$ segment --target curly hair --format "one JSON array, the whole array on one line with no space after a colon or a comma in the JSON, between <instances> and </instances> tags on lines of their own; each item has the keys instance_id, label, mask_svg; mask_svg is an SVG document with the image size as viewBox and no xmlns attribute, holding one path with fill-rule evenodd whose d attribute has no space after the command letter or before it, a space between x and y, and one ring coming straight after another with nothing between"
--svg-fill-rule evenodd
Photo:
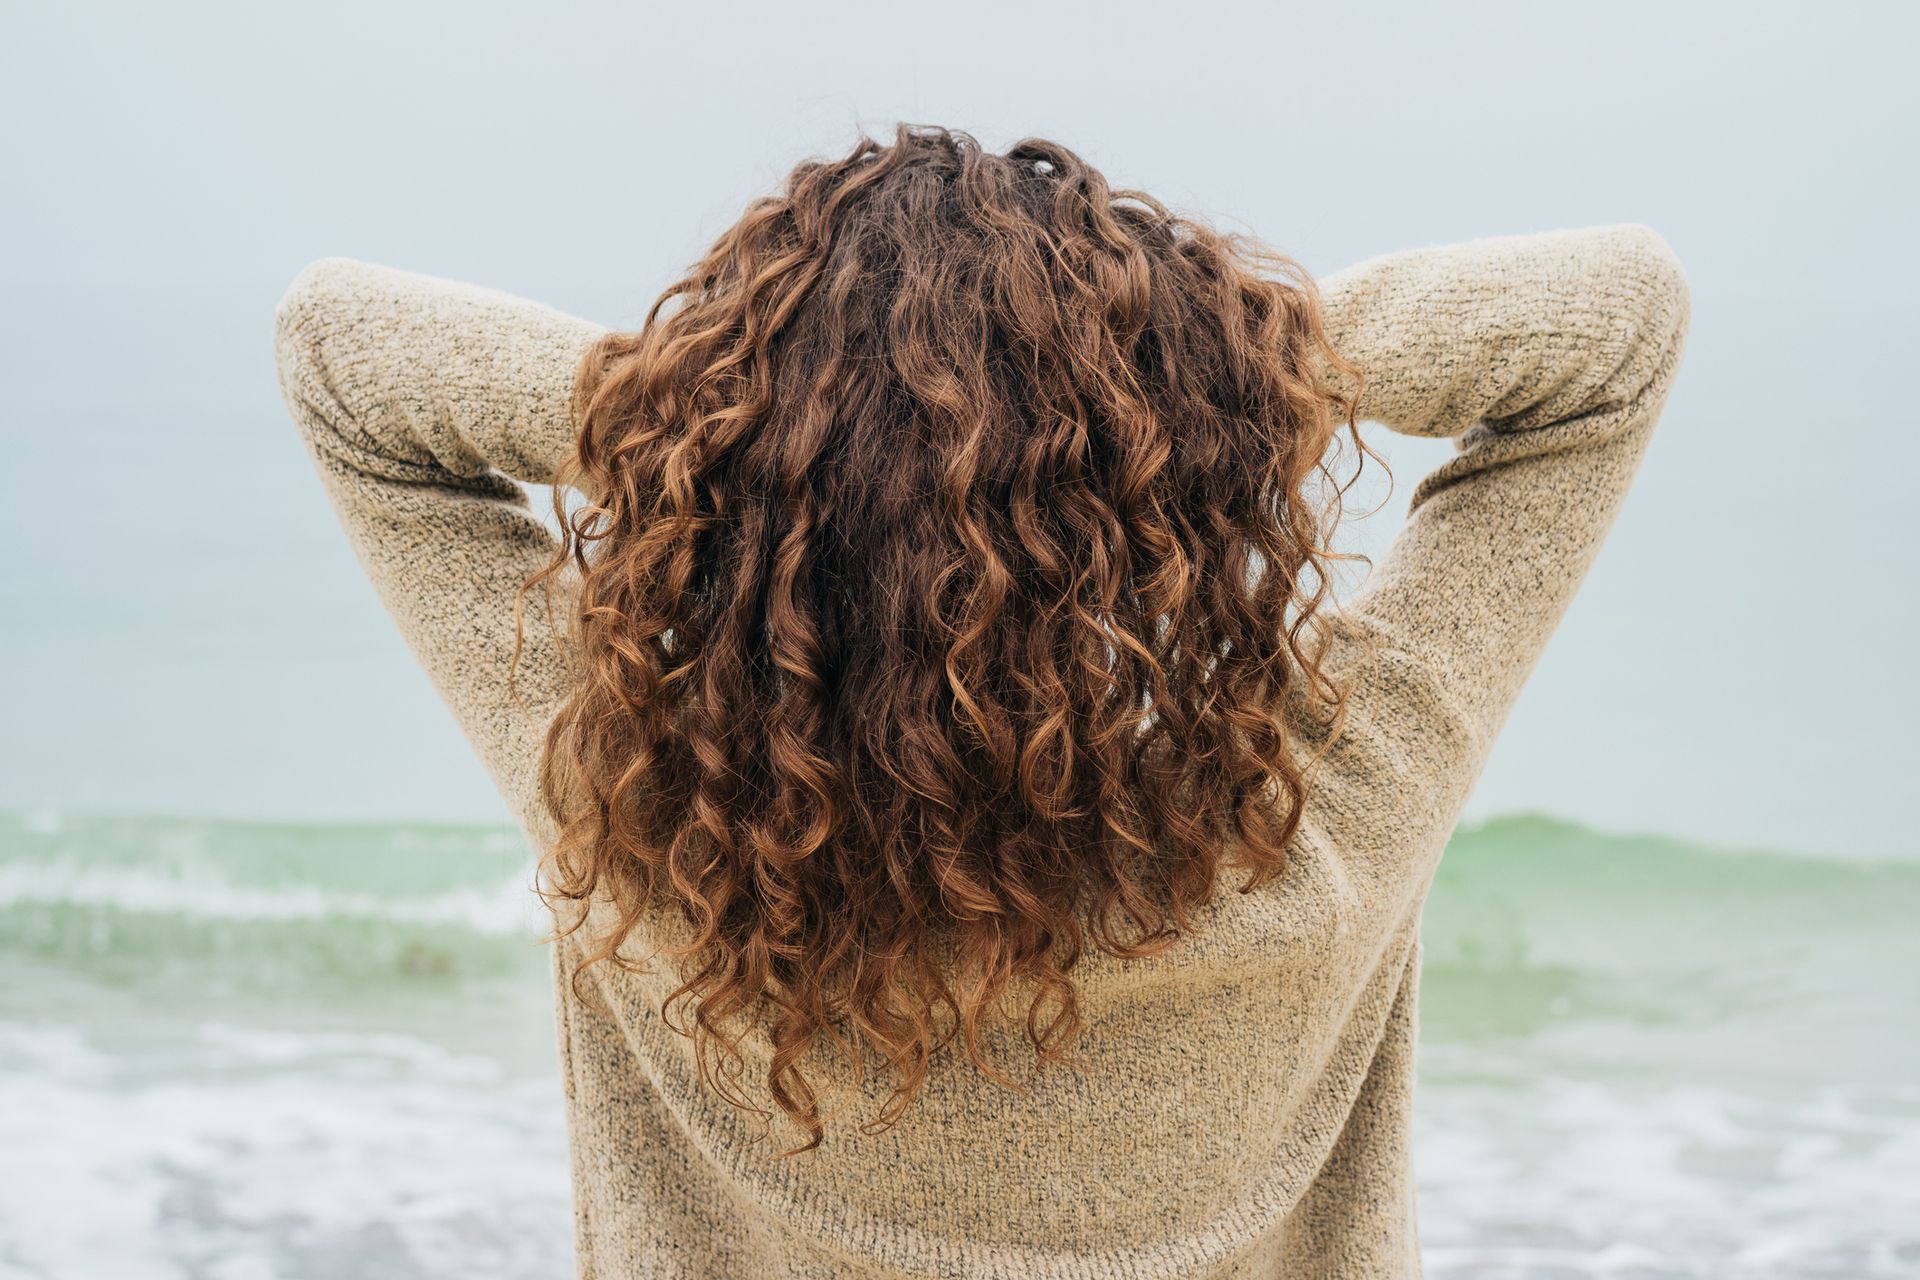
<instances>
[{"instance_id":1,"label":"curly hair","mask_svg":"<svg viewBox=\"0 0 1920 1280\"><path fill-rule=\"evenodd\" d=\"M1316 493L1342 423L1363 456L1354 412L1359 374L1328 346L1313 280L1295 262L1239 235L1221 234L1139 192L1122 190L1063 145L1027 138L1002 155L966 133L902 124L890 146L863 136L844 158L799 163L777 195L756 199L687 275L658 298L641 329L607 334L580 364L575 453L555 489L563 534L555 559L528 586L572 566L580 570L571 648L582 673L544 741L542 801L560 827L542 873L555 908L599 899L614 905L573 976L620 953L652 909L677 907L684 942L653 953L688 962L668 1000L668 1025L695 1040L701 1079L734 1105L771 1116L734 1089L743 1065L735 1015L766 1014L772 1048L766 1087L808 1139L793 1155L821 1142L819 1094L803 1067L822 1035L883 1057L895 1083L878 1127L893 1125L927 1077L933 1055L958 1035L979 1070L1007 1087L979 1044L1010 990L1028 990L1024 1031L1042 1061L1067 1061L1081 1024L1071 971L1089 946L1126 958L1160 953L1189 925L1224 865L1243 869L1247 893L1283 872L1309 787L1308 739L1323 751L1343 720L1347 689L1321 668L1330 636L1317 624L1341 496L1351 484ZM671 1007L691 999L691 1029L673 1024Z\"/></svg>"}]
</instances>

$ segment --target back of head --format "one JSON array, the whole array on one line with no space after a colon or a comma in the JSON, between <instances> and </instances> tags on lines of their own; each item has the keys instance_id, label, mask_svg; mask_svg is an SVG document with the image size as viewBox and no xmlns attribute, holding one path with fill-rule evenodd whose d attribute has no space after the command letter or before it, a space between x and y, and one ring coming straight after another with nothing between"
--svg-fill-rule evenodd
<instances>
[{"instance_id":1,"label":"back of head","mask_svg":"<svg viewBox=\"0 0 1920 1280\"><path fill-rule=\"evenodd\" d=\"M701 1064L733 1054L735 1014L770 1019L773 1097L817 1142L822 1131L807 1052L822 1035L877 1049L898 1076L889 1123L924 1081L931 1053L957 1037L989 1075L974 1034L1015 986L1030 992L1025 1030L1043 1057L1065 1053L1080 1026L1070 969L1088 946L1136 957L1168 947L1229 865L1248 891L1280 872L1308 790L1295 706L1337 726L1342 691L1319 668L1325 641L1315 623L1339 492L1315 498L1327 448L1352 411L1325 379L1330 363L1311 281L1288 260L1109 185L1073 151L1032 138L996 155L958 131L902 127L890 145L863 139L843 159L800 163L777 195L757 200L633 332L608 335L580 370L578 459L566 480L589 497L569 518L561 557L582 570L575 627L582 678L547 740L546 797L563 832L548 869L558 898L611 900L620 924L595 938L594 960L612 958L654 906L678 909Z\"/></svg>"}]
</instances>

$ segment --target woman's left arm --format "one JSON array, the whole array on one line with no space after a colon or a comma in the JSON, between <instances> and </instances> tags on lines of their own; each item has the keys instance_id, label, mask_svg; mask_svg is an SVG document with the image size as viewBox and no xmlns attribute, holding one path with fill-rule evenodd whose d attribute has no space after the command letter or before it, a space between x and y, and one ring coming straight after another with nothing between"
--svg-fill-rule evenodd
<instances>
[{"instance_id":1,"label":"woman's left arm","mask_svg":"<svg viewBox=\"0 0 1920 1280\"><path fill-rule=\"evenodd\" d=\"M547 611L548 592L538 587L525 595L524 644L508 690L516 631L515 600L522 583L551 559L557 542L517 482L548 484L573 448L572 389L579 361L605 329L548 307L494 290L340 258L310 264L293 282L277 307L275 349L281 391L350 541L382 600L536 846L551 836L537 797L538 761L546 726L568 690L568 670Z\"/></svg>"}]
</instances>

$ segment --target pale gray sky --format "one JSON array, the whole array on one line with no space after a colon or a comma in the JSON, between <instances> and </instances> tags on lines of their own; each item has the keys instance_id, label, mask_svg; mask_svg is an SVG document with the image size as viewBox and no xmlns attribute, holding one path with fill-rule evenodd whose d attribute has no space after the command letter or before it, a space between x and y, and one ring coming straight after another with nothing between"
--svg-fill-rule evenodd
<instances>
[{"instance_id":1,"label":"pale gray sky","mask_svg":"<svg viewBox=\"0 0 1920 1280\"><path fill-rule=\"evenodd\" d=\"M0 20L0 414L0 672L0 805L336 818L503 816L504 809L362 580L277 398L269 351L272 305L303 262L340 253L508 288L610 324L634 324L673 274L793 163L904 119L967 128L992 147L1040 133L1078 149L1116 181L1259 234L1321 274L1380 250L1484 235L1628 220L1659 228L1689 265L1696 300L1689 363L1616 532L1510 722L1469 813L1540 809L1600 826L1825 852L1919 854L1914 649L1920 558L1909 521L1920 450L1900 378L1915 350L1916 9L1904 4L1674 4L1222 5L635 5L6 5ZM1415 481L1447 448L1370 429L1400 478L1384 510L1349 530L1352 547L1379 550Z\"/></svg>"}]
</instances>

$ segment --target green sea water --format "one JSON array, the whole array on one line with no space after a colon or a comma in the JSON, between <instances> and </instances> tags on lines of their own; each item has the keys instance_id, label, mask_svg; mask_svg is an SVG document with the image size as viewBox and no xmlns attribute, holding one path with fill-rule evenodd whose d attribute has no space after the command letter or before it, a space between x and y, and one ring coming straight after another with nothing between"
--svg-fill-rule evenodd
<instances>
[{"instance_id":1,"label":"green sea water","mask_svg":"<svg viewBox=\"0 0 1920 1280\"><path fill-rule=\"evenodd\" d=\"M567 1272L571 1229L547 967L530 859L516 832L500 827L264 825L190 818L11 813L0 824L0 1277L549 1276ZM1920 1276L1920 864L1702 848L1652 836L1602 834L1546 818L1513 816L1456 833L1424 916L1421 1075L1416 1153L1427 1270L1432 1276Z\"/></svg>"}]
</instances>

